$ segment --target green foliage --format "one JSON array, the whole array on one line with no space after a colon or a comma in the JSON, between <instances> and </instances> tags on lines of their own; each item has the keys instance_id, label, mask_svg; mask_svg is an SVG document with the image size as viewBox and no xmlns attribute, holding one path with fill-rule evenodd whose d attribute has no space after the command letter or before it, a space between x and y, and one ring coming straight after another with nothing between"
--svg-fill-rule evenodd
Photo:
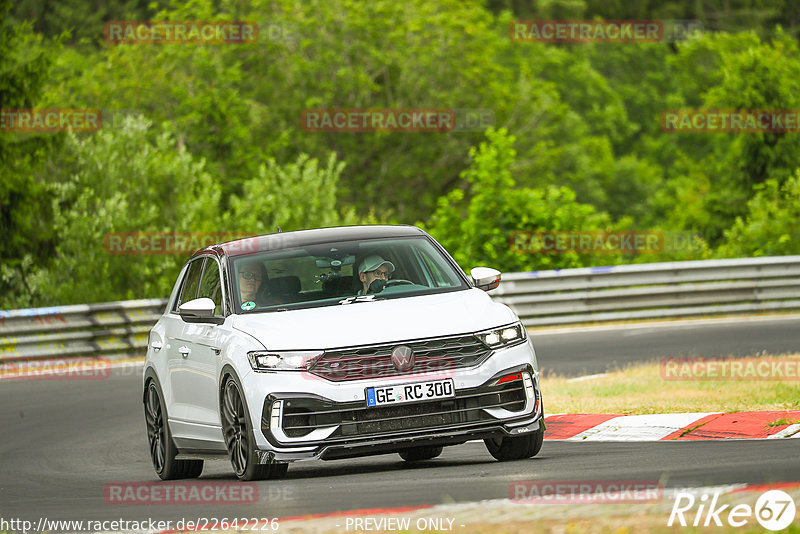
<instances>
[{"instance_id":1,"label":"green foliage","mask_svg":"<svg viewBox=\"0 0 800 534\"><path fill-rule=\"evenodd\" d=\"M800 16L790 0L739 0L686 3L670 0L645 3L591 0L407 0L261 0L123 1L88 5L80 0L0 0L0 108L85 107L144 117L121 121L107 116L102 132L84 135L0 133L0 277L0 307L85 301L88 287L94 301L165 295L183 258L167 256L122 257L107 254L101 244L108 231L227 231L250 234L361 222L424 222L465 267L485 263L508 271L706 257L795 253L796 169L800 168L800 137L794 133L671 134L661 130L659 114L674 109L800 109L800 48L795 40ZM507 25L516 18L595 18L617 19L700 19L706 34L681 42L638 44L607 43L556 45L512 42ZM510 249L508 239L514 231L596 230L657 230L701 236L692 250L638 256L521 254ZM489 110L496 125L446 133L306 131L300 121L303 111L317 108L412 108ZM248 20L261 24L257 43L200 45L174 44L110 45L103 42L103 21L114 20Z\"/></svg>"},{"instance_id":2,"label":"green foliage","mask_svg":"<svg viewBox=\"0 0 800 534\"><path fill-rule=\"evenodd\" d=\"M719 249L718 254L722 257L730 257L771 256L800 254L800 170L796 170L793 176L780 185L777 179L769 179L758 187L758 192L748 203L748 211L746 217L738 217L731 229L725 232L726 242Z\"/></svg>"},{"instance_id":3,"label":"green foliage","mask_svg":"<svg viewBox=\"0 0 800 534\"><path fill-rule=\"evenodd\" d=\"M84 0L17 0L12 15L15 19L34 21L34 27L36 31L52 37L65 32L70 32L72 42L78 42L82 40L90 40L96 37L98 28L102 31L104 21L117 20L149 20L154 11L148 7L168 3L164 0L121 0L98 2L88 2Z\"/></svg>"},{"instance_id":4,"label":"green foliage","mask_svg":"<svg viewBox=\"0 0 800 534\"><path fill-rule=\"evenodd\" d=\"M0 295L23 302L30 296L30 289L22 282L33 264L46 258L53 252L54 230L50 223L50 189L35 178L46 153L56 147L61 140L57 137L0 131L0 234L4 237L0 242ZM38 101L43 91L58 42L53 43L53 49L49 52L37 47L40 37L33 33L29 24L12 27L6 17L12 6L11 0L0 0L0 109L30 108Z\"/></svg>"},{"instance_id":5,"label":"green foliage","mask_svg":"<svg viewBox=\"0 0 800 534\"><path fill-rule=\"evenodd\" d=\"M271 158L259 167L257 176L244 183L244 194L231 198L231 209L225 216L226 227L241 232L249 232L255 235L276 232L279 228L284 231L353 224L360 222L352 210L340 214L336 206L337 186L346 163L337 161L335 153L331 153L324 167L320 167L316 159L311 159L305 154L301 154L295 161L282 166Z\"/></svg>"},{"instance_id":6,"label":"green foliage","mask_svg":"<svg viewBox=\"0 0 800 534\"><path fill-rule=\"evenodd\" d=\"M651 129L638 140L637 153L658 164L663 173L661 183L657 183L649 203L650 213L639 220L646 225L657 225L665 229L698 232L712 248L725 244L724 233L736 219L746 214L748 200L754 196L757 185L770 178L783 182L800 164L797 133L701 133L667 134ZM670 91L664 109L751 110L795 110L800 108L797 79L800 74L800 57L796 43L778 31L773 40L764 42L754 33L724 34L709 33L678 45L676 52L665 58Z\"/></svg>"},{"instance_id":7,"label":"green foliage","mask_svg":"<svg viewBox=\"0 0 800 534\"><path fill-rule=\"evenodd\" d=\"M117 129L104 129L95 134L81 137L70 135L62 152L55 156L51 166L55 174L50 177L55 191L53 226L59 230L55 256L28 277L28 283L35 294L34 303L85 303L89 294L92 301L100 301L164 296L171 289L176 274L186 257L171 255L119 255L108 244L108 234L115 232L134 232L219 231L219 189L202 161L197 160L177 144L174 134L166 124L158 128L142 118L130 117Z\"/></svg>"},{"instance_id":8,"label":"green foliage","mask_svg":"<svg viewBox=\"0 0 800 534\"><path fill-rule=\"evenodd\" d=\"M573 192L566 187L518 188L511 172L517 152L513 148L515 138L504 129L487 131L487 141L470 150L471 164L461 175L468 183L468 199L461 190L456 190L439 199L437 209L431 218L427 229L442 245L454 254L454 259L465 269L475 266L489 266L505 271L522 271L583 266L586 261L603 261L597 257L590 258L575 253L531 255L515 250L510 246L513 233L521 231L606 230L610 222L606 214L596 212L591 205L577 203ZM619 258L603 254L603 260L612 261Z\"/></svg>"},{"instance_id":9,"label":"green foliage","mask_svg":"<svg viewBox=\"0 0 800 534\"><path fill-rule=\"evenodd\" d=\"M737 32L756 29L763 35L767 35L778 25L789 28L794 36L800 29L800 18L795 0L705 0L701 2L688 2L684 0L666 0L639 2L624 0L487 0L488 7L496 12L502 9L512 10L518 18L535 19L604 19L612 20L657 19L698 20L707 31Z\"/></svg>"},{"instance_id":10,"label":"green foliage","mask_svg":"<svg viewBox=\"0 0 800 534\"><path fill-rule=\"evenodd\" d=\"M708 222L706 231L711 239L716 239L733 223L733 219L746 213L748 200L754 195L754 187L770 179L783 183L800 164L800 139L796 133L752 133L735 135L732 139L729 134L715 134L711 140L711 151L706 161L709 176L713 176L712 187L706 200L708 212L716 216ZM800 50L796 42L780 34L770 43L757 44L757 38L745 35L741 38L751 45L732 52L723 48L718 52L724 68L720 69L719 82L706 92L704 107L711 109L782 110L800 110Z\"/></svg>"}]
</instances>

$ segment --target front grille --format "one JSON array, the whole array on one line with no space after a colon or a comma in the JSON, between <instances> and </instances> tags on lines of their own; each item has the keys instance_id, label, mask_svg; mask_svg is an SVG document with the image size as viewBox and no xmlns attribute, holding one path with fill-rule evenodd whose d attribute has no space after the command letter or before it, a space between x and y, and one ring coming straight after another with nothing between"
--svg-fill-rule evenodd
<instances>
[{"instance_id":1,"label":"front grille","mask_svg":"<svg viewBox=\"0 0 800 534\"><path fill-rule=\"evenodd\" d=\"M332 381L342 381L441 372L478 365L488 357L491 351L474 336L468 335L445 338L437 338L419 341L350 348L327 351L311 364L308 372ZM392 350L399 345L409 346L414 352L414 365L410 370L401 372L396 369L391 360Z\"/></svg>"},{"instance_id":2,"label":"front grille","mask_svg":"<svg viewBox=\"0 0 800 534\"><path fill-rule=\"evenodd\" d=\"M497 420L485 412L484 408L503 408L512 412L523 411L525 404L525 393L523 381L517 380L496 386L485 386L460 392L453 398L427 402L368 408L361 403L349 403L337 406L317 399L294 398L286 400L283 412L283 432L290 437L302 437L319 427L336 425L340 426L327 440L367 437L401 431L433 429L457 425Z\"/></svg>"}]
</instances>

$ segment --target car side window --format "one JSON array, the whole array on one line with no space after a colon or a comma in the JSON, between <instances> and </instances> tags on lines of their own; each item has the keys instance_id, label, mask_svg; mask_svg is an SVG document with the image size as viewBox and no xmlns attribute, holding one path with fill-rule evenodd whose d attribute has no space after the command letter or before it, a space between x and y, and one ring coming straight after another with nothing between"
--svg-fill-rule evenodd
<instances>
[{"instance_id":1,"label":"car side window","mask_svg":"<svg viewBox=\"0 0 800 534\"><path fill-rule=\"evenodd\" d=\"M204 258L198 258L191 263L188 269L178 298L176 302L174 311L178 311L181 304L197 298L198 291Z\"/></svg>"},{"instance_id":2,"label":"car side window","mask_svg":"<svg viewBox=\"0 0 800 534\"><path fill-rule=\"evenodd\" d=\"M213 300L215 305L214 314L218 316L222 316L222 292L220 280L220 272L219 267L216 261L209 258L206 262L205 270L201 280L198 298L209 298Z\"/></svg>"}]
</instances>

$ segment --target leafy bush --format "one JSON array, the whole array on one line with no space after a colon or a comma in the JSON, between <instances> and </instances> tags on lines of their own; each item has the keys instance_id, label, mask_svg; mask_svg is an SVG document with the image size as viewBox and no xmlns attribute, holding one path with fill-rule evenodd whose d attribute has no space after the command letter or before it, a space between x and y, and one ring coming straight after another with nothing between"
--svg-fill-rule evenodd
<instances>
[{"instance_id":1,"label":"leafy bush","mask_svg":"<svg viewBox=\"0 0 800 534\"><path fill-rule=\"evenodd\" d=\"M748 203L748 212L746 216L737 218L732 228L725 232L726 243L719 248L718 253L721 257L750 257L800 254L800 179L800 169L781 186L776 179L769 179L763 185L758 187L758 192Z\"/></svg>"},{"instance_id":2,"label":"leafy bush","mask_svg":"<svg viewBox=\"0 0 800 534\"><path fill-rule=\"evenodd\" d=\"M242 232L249 232L255 235L276 232L280 228L284 231L352 224L360 222L352 209L340 213L336 206L338 185L345 163L337 161L336 153L330 153L325 166L321 168L316 160L303 153L293 162L281 166L272 157L259 166L257 176L245 182L243 195L233 197L230 202L230 210L226 215L226 227Z\"/></svg>"},{"instance_id":3,"label":"leafy bush","mask_svg":"<svg viewBox=\"0 0 800 534\"><path fill-rule=\"evenodd\" d=\"M505 271L522 271L571 267L616 262L619 256L611 254L590 255L573 253L555 254L528 254L514 250L509 244L513 233L519 231L551 231L610 230L610 219L607 214L597 212L593 206L576 202L574 193L567 187L517 188L512 173L516 152L513 147L515 140L505 129L489 129L486 134L487 140L470 150L471 164L460 176L467 182L467 192L457 189L439 199L437 209L426 226L429 232L454 255L454 259L464 268L476 266L489 266Z\"/></svg>"},{"instance_id":4,"label":"leafy bush","mask_svg":"<svg viewBox=\"0 0 800 534\"><path fill-rule=\"evenodd\" d=\"M53 192L53 227L57 229L57 243L52 261L42 264L26 263L29 272L25 278L12 280L15 272L4 269L3 273L13 285L28 285L29 295L23 300L5 300L4 306L62 304L167 296L187 254L153 254L150 250L110 245L109 234L133 232L166 234L175 232L208 233L215 235L255 235L275 232L279 226L284 230L375 221L374 217L359 219L352 210L339 211L336 206L337 181L345 165L332 152L324 168L316 160L301 154L296 161L281 166L272 158L259 167L258 175L245 182L243 196L233 196L229 212L221 212L218 180L207 168L204 160L193 157L180 143L170 125L157 126L140 116L124 118L119 128L103 128L96 134L81 136L69 135L64 148L47 166L53 171L46 184ZM135 251L135 255L119 254L120 250Z\"/></svg>"},{"instance_id":5,"label":"leafy bush","mask_svg":"<svg viewBox=\"0 0 800 534\"><path fill-rule=\"evenodd\" d=\"M53 173L49 178L55 193L53 226L58 232L56 252L50 262L38 266L28 279L35 304L64 304L165 296L171 288L179 268L186 257L173 255L123 255L110 253L106 236L113 232L162 232L218 230L219 189L202 160L197 160L178 144L168 125L156 127L142 117L130 117L117 129L104 128L96 133L82 136L69 135L63 151L55 156L49 165Z\"/></svg>"}]
</instances>

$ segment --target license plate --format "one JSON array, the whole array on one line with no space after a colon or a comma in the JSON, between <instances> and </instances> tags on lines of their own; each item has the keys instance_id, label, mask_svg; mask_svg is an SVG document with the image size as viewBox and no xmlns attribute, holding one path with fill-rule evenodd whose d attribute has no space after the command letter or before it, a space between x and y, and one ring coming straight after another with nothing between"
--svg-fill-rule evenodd
<instances>
[{"instance_id":1,"label":"license plate","mask_svg":"<svg viewBox=\"0 0 800 534\"><path fill-rule=\"evenodd\" d=\"M446 379L424 382L420 382L409 384L366 388L367 406L371 407L439 399L453 397L455 396L453 379Z\"/></svg>"}]
</instances>

